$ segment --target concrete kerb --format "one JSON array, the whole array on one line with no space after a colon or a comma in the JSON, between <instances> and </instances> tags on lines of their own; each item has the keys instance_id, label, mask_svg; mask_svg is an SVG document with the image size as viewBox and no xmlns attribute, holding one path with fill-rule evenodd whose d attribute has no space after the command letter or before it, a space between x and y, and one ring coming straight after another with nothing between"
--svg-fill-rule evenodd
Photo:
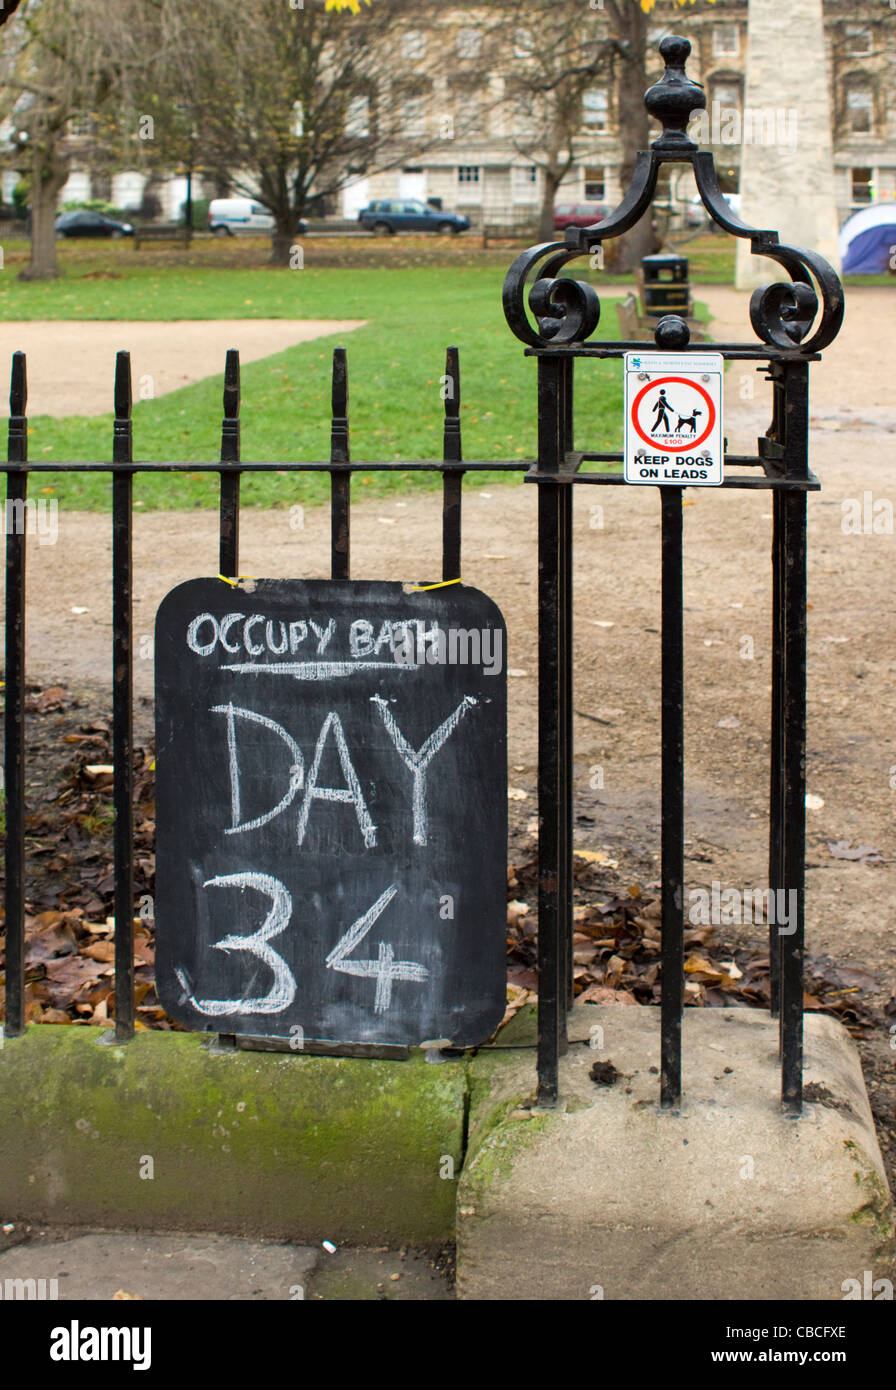
<instances>
[{"instance_id":1,"label":"concrete kerb","mask_svg":"<svg viewBox=\"0 0 896 1390\"><path fill-rule=\"evenodd\" d=\"M37 1025L0 1049L0 1214L4 1220L159 1230L208 1231L312 1243L325 1239L360 1245L437 1245L458 1238L458 1293L472 1299L842 1298L845 1279L894 1278L892 1208L858 1059L849 1036L834 1020L813 1014L806 1018L806 1078L811 1098L801 1119L786 1119L778 1107L777 1025L758 1009L685 1011L685 1101L678 1115L657 1106L659 1027L656 1009L585 1006L573 1010L570 1053L562 1061L562 1104L555 1112L530 1109L535 1080L532 1017L521 1015L501 1034L501 1045L430 1066L419 1051L407 1062L338 1059L276 1053L212 1051L203 1035L145 1031L125 1046L99 1042L96 1029ZM598 1087L588 1074L594 1061L613 1061L616 1083Z\"/></svg>"},{"instance_id":2,"label":"concrete kerb","mask_svg":"<svg viewBox=\"0 0 896 1390\"><path fill-rule=\"evenodd\" d=\"M527 1108L532 1068L527 1056L511 1051L471 1110L469 1146L458 1189L458 1295L467 1299L731 1299L838 1300L869 1270L885 1296L893 1297L893 1208L857 1055L848 1033L834 1019L809 1014L805 1021L807 1105L800 1119L784 1116L778 1100L777 1022L758 1009L684 1011L684 1099L680 1112L661 1112L658 1103L659 1021L655 1008L587 1007L574 1009L573 1045L561 1063L561 1106L549 1112ZM595 1061L613 1062L616 1080L599 1086L589 1075Z\"/></svg>"},{"instance_id":3,"label":"concrete kerb","mask_svg":"<svg viewBox=\"0 0 896 1390\"><path fill-rule=\"evenodd\" d=\"M461 1165L467 1100L467 1063L463 1059L430 1066L419 1051L405 1063L210 1049L207 1035L146 1030L124 1046L104 1043L94 1028L31 1025L24 1037L6 1041L0 1052L0 1209L3 1220L163 1230L210 1231L314 1243L326 1238L358 1245L434 1245L453 1238L456 1178Z\"/></svg>"}]
</instances>

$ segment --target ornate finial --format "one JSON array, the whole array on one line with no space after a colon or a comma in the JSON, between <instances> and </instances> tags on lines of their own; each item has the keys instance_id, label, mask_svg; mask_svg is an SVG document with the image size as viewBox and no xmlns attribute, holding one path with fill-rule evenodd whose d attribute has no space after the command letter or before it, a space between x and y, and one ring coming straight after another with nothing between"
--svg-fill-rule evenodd
<instances>
[{"instance_id":1,"label":"ornate finial","mask_svg":"<svg viewBox=\"0 0 896 1390\"><path fill-rule=\"evenodd\" d=\"M651 147L661 153L697 149L696 145L685 132L693 111L706 109L706 98L703 88L688 77L685 71L685 63L691 51L691 43L683 37L670 35L662 39L658 48L666 64L663 77L646 92L644 100L648 112L664 126L662 134Z\"/></svg>"},{"instance_id":2,"label":"ornate finial","mask_svg":"<svg viewBox=\"0 0 896 1390\"><path fill-rule=\"evenodd\" d=\"M687 346L690 340L690 329L684 320L676 315L664 315L658 322L654 331L655 345L662 350L672 350L681 349Z\"/></svg>"}]
</instances>

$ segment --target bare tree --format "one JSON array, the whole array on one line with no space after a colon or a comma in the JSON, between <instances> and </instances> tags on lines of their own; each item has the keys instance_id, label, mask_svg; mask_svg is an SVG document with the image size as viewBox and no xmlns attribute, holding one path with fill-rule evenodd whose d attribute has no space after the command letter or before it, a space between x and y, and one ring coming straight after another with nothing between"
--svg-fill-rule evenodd
<instances>
[{"instance_id":1,"label":"bare tree","mask_svg":"<svg viewBox=\"0 0 896 1390\"><path fill-rule=\"evenodd\" d=\"M25 172L30 184L31 236L30 262L19 278L34 279L55 277L58 273L55 226L57 199L70 174L73 152L84 148L72 138L71 123L78 117L97 135L96 148L105 140L116 142L117 121L104 122L106 108L124 99L127 69L138 60L138 46L144 28L139 21L140 0L117 0L114 7L96 5L95 0L25 0L4 35L0 66L3 98L2 111L11 135L5 162Z\"/></svg>"},{"instance_id":2,"label":"bare tree","mask_svg":"<svg viewBox=\"0 0 896 1390\"><path fill-rule=\"evenodd\" d=\"M380 0L354 14L327 9L325 0L305 0L302 8L281 0L253 0L251 5L236 6L226 0L163 0L164 53L172 55L166 82L158 89L188 115L202 167L267 206L276 220L271 262L287 266L301 219L322 200L332 198L351 181L373 170L399 165L425 148L424 134L404 133L398 114L407 95L406 80L420 80L421 72L402 69L397 39L412 10L401 0Z\"/></svg>"},{"instance_id":3,"label":"bare tree","mask_svg":"<svg viewBox=\"0 0 896 1390\"><path fill-rule=\"evenodd\" d=\"M502 8L506 33L502 44L508 98L518 111L514 144L527 160L542 169L543 197L540 218L540 235L547 240L553 236L553 207L560 184L574 166L602 157L603 144L595 139L597 130L615 129L621 154L619 177L624 189L632 178L638 152L648 147L651 137L650 122L642 100L649 82L648 65L657 59L647 48L648 23L659 18L669 19L694 0L668 0L660 9L654 0L601 0L592 6L583 0L515 0ZM647 216L620 239L620 264L629 269L656 246L652 220ZM606 93L605 126L602 119L602 93Z\"/></svg>"},{"instance_id":4,"label":"bare tree","mask_svg":"<svg viewBox=\"0 0 896 1390\"><path fill-rule=\"evenodd\" d=\"M595 138L595 126L604 131L608 110L586 106L590 96L596 97L610 81L616 41L609 32L603 13L576 0L528 0L503 8L502 68L505 80L504 96L514 149L541 172L542 199L538 235L545 240L552 239L554 211L558 188L574 166L595 157L602 145Z\"/></svg>"}]
</instances>

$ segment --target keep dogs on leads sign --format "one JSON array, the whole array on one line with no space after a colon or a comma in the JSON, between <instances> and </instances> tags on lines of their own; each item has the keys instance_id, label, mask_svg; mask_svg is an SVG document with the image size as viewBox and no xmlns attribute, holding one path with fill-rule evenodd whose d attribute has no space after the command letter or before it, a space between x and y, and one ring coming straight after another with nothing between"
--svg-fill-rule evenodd
<instances>
[{"instance_id":1,"label":"keep dogs on leads sign","mask_svg":"<svg viewBox=\"0 0 896 1390\"><path fill-rule=\"evenodd\" d=\"M627 483L656 484L719 486L723 480L722 386L723 360L721 354L648 353L630 352L625 354L625 424L624 475Z\"/></svg>"}]
</instances>

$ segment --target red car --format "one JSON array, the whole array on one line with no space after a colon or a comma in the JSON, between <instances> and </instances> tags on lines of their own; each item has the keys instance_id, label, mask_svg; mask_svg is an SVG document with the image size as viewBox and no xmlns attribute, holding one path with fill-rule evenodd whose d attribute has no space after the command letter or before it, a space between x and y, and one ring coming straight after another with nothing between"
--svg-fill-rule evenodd
<instances>
[{"instance_id":1,"label":"red car","mask_svg":"<svg viewBox=\"0 0 896 1390\"><path fill-rule=\"evenodd\" d=\"M572 205L556 205L554 209L554 230L561 231L569 226L588 227L604 219L607 215L608 209L603 205L589 202Z\"/></svg>"}]
</instances>

